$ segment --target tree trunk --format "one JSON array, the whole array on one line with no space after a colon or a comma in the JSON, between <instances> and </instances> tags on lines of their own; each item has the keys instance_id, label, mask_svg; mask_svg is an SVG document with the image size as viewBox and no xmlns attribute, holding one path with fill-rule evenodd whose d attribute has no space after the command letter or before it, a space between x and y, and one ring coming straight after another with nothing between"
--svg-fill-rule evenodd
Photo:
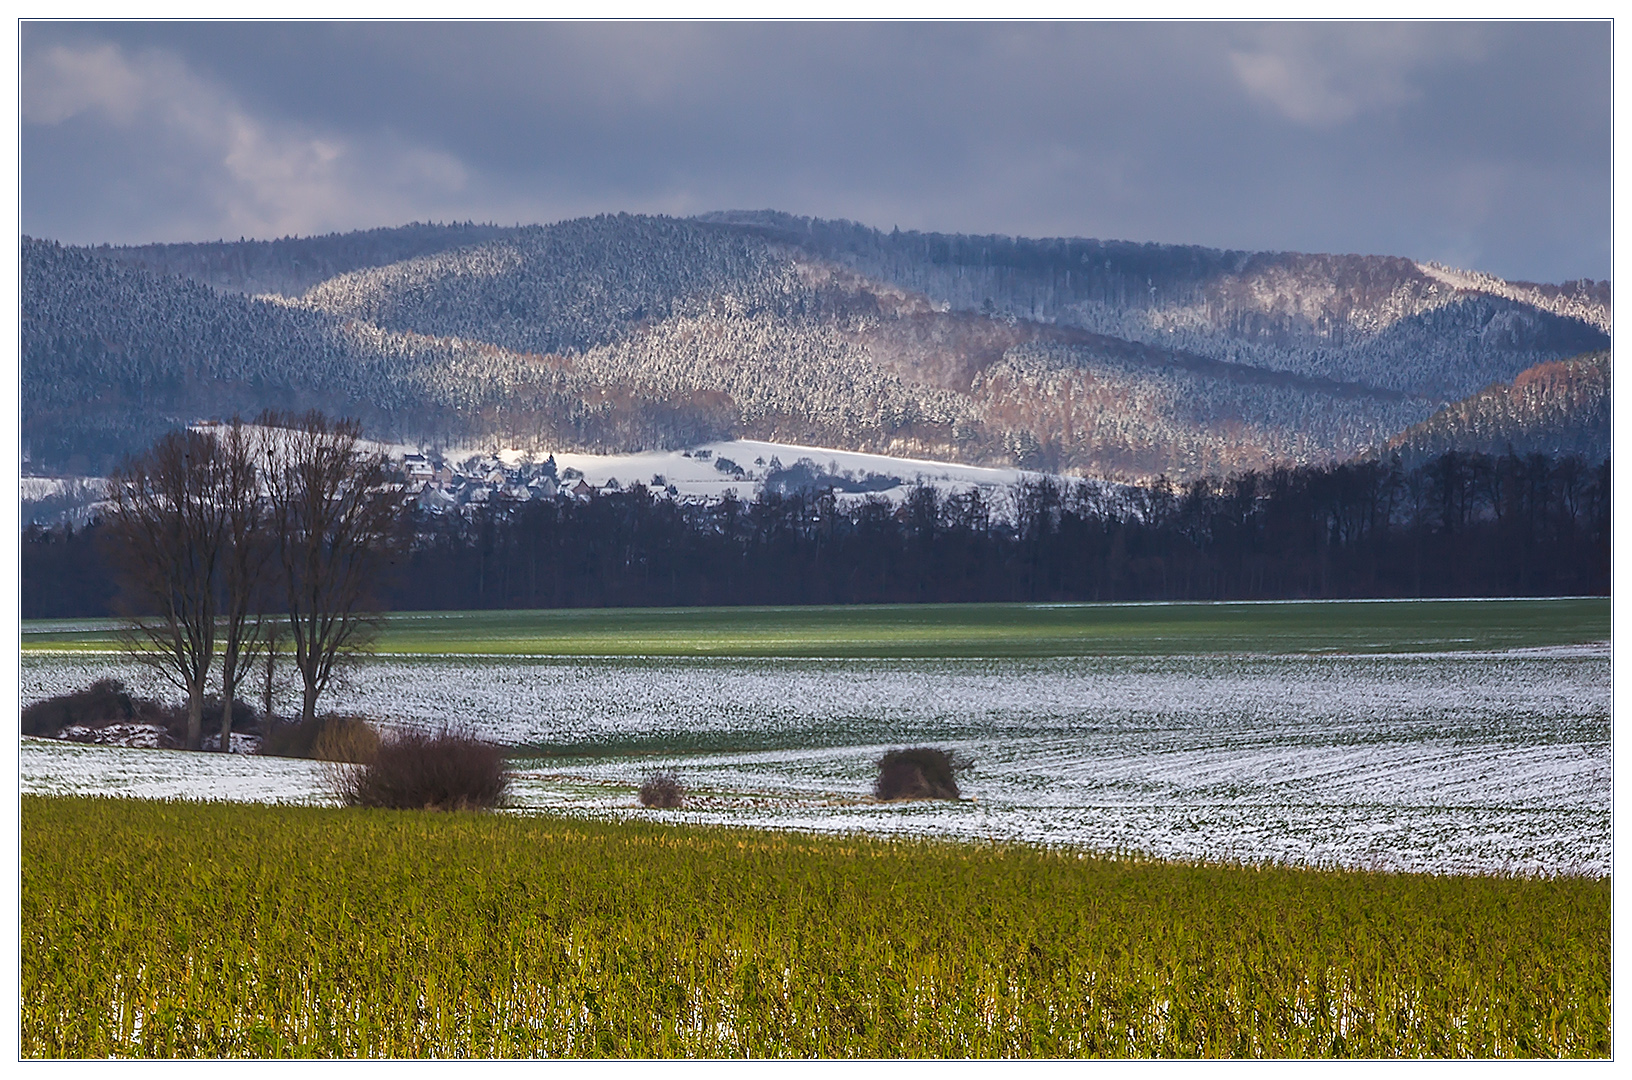
<instances>
[{"instance_id":1,"label":"tree trunk","mask_svg":"<svg viewBox=\"0 0 1632 1080\"><path fill-rule=\"evenodd\" d=\"M229 753L231 744L233 701L229 695L224 702L222 709L220 745L219 750L223 753Z\"/></svg>"},{"instance_id":2,"label":"tree trunk","mask_svg":"<svg viewBox=\"0 0 1632 1080\"><path fill-rule=\"evenodd\" d=\"M273 709L273 697L274 681L278 642L275 639L267 644L265 678L263 690L263 735L269 730Z\"/></svg>"},{"instance_id":3,"label":"tree trunk","mask_svg":"<svg viewBox=\"0 0 1632 1080\"><path fill-rule=\"evenodd\" d=\"M233 709L236 685L237 665L235 656L231 655L229 649L229 655L224 658L222 707L221 716L221 733L219 749L220 753L230 753Z\"/></svg>"},{"instance_id":4,"label":"tree trunk","mask_svg":"<svg viewBox=\"0 0 1632 1080\"><path fill-rule=\"evenodd\" d=\"M315 707L319 692L315 682L308 679L304 682L303 691L302 712L301 716L303 724L310 724L315 718Z\"/></svg>"},{"instance_id":5,"label":"tree trunk","mask_svg":"<svg viewBox=\"0 0 1632 1080\"><path fill-rule=\"evenodd\" d=\"M188 714L186 736L186 749L195 751L201 748L203 709L203 694L202 687L194 687L188 694Z\"/></svg>"}]
</instances>

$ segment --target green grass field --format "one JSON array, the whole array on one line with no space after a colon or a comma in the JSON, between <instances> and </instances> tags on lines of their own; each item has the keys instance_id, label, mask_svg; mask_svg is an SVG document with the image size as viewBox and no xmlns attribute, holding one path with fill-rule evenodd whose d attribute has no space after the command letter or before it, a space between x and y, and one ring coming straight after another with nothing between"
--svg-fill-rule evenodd
<instances>
[{"instance_id":1,"label":"green grass field","mask_svg":"<svg viewBox=\"0 0 1632 1080\"><path fill-rule=\"evenodd\" d=\"M1606 598L1556 600L1129 605L920 605L760 608L600 609L391 614L376 645L381 652L416 654L598 656L1004 657L1221 653L1383 652L1499 649L1608 640L1611 602ZM25 621L22 628L22 650L108 651L116 645L106 620Z\"/></svg>"},{"instance_id":2,"label":"green grass field","mask_svg":"<svg viewBox=\"0 0 1632 1080\"><path fill-rule=\"evenodd\" d=\"M187 1056L1445 1056L1606 1056L1610 1050L1610 884L1607 880L1475 878L1181 865L1052 851L504 816L24 797L21 812L21 1051L24 1057Z\"/></svg>"}]
</instances>

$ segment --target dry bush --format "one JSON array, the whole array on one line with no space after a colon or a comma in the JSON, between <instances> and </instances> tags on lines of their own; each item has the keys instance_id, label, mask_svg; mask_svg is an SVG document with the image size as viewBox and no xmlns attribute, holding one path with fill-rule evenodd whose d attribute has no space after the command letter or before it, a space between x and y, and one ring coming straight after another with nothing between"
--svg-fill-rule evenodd
<instances>
[{"instance_id":1,"label":"dry bush","mask_svg":"<svg viewBox=\"0 0 1632 1080\"><path fill-rule=\"evenodd\" d=\"M55 736L64 728L71 725L100 726L137 720L138 711L136 704L126 691L125 685L118 680L109 678L96 681L86 689L36 702L21 710L21 734L45 737Z\"/></svg>"},{"instance_id":2,"label":"dry bush","mask_svg":"<svg viewBox=\"0 0 1632 1080\"><path fill-rule=\"evenodd\" d=\"M347 805L394 809L482 809L497 805L507 789L510 778L501 748L466 733L444 730L434 735L416 731L401 733L380 744L371 762L353 767L335 766L334 780L338 795Z\"/></svg>"},{"instance_id":3,"label":"dry bush","mask_svg":"<svg viewBox=\"0 0 1632 1080\"><path fill-rule=\"evenodd\" d=\"M314 717L311 722L291 721L274 721L268 724L259 751L261 755L303 758L334 762L362 764L372 760L380 745L380 738L374 727L362 717L327 713Z\"/></svg>"},{"instance_id":4,"label":"dry bush","mask_svg":"<svg viewBox=\"0 0 1632 1080\"><path fill-rule=\"evenodd\" d=\"M98 680L85 689L36 702L21 710L21 734L42 737L63 737L64 728L76 727L96 729L114 725L149 725L164 729L169 741L160 745L184 746L187 712L185 703L168 705L153 699L132 697L119 679L106 678ZM214 699L206 699L204 716L219 715L219 708ZM238 714L235 710L235 728Z\"/></svg>"},{"instance_id":5,"label":"dry bush","mask_svg":"<svg viewBox=\"0 0 1632 1080\"><path fill-rule=\"evenodd\" d=\"M953 754L939 749L920 747L887 752L879 762L879 774L874 787L874 796L881 800L922 799L938 799L955 800L961 797L953 772L971 767L971 763L956 759Z\"/></svg>"},{"instance_id":6,"label":"dry bush","mask_svg":"<svg viewBox=\"0 0 1632 1080\"><path fill-rule=\"evenodd\" d=\"M672 772L662 771L645 776L639 790L639 799L642 806L649 808L678 808L683 806L686 798L686 788Z\"/></svg>"},{"instance_id":7,"label":"dry bush","mask_svg":"<svg viewBox=\"0 0 1632 1080\"><path fill-rule=\"evenodd\" d=\"M380 736L373 726L359 718L334 716L320 731L313 744L311 756L317 760L337 763L366 764L374 760L378 754L381 744Z\"/></svg>"}]
</instances>

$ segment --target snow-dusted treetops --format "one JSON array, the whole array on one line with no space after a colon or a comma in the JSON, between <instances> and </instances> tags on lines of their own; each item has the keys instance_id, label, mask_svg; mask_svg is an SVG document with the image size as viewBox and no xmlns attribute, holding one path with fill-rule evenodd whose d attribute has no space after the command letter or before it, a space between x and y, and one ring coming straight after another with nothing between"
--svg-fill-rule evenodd
<instances>
[{"instance_id":1,"label":"snow-dusted treetops","mask_svg":"<svg viewBox=\"0 0 1632 1080\"><path fill-rule=\"evenodd\" d=\"M1510 384L1496 384L1445 408L1389 440L1379 453L1398 454L1409 468L1449 451L1498 456L1511 452L1516 455L1577 456L1587 462L1599 462L1611 456L1611 380L1609 352L1598 352L1562 361L1545 362L1520 373Z\"/></svg>"},{"instance_id":2,"label":"snow-dusted treetops","mask_svg":"<svg viewBox=\"0 0 1632 1080\"><path fill-rule=\"evenodd\" d=\"M80 248L22 239L22 423L34 466L96 473L174 424L273 407L355 414L378 437L433 446L497 441L540 450L640 451L742 437L1128 479L1331 461L1373 449L1447 405L1540 364L1608 347L1609 283L1524 284L1399 258L1250 253L1135 243L900 233L760 211L682 219L621 215L518 228L426 225L281 241Z\"/></svg>"}]
</instances>

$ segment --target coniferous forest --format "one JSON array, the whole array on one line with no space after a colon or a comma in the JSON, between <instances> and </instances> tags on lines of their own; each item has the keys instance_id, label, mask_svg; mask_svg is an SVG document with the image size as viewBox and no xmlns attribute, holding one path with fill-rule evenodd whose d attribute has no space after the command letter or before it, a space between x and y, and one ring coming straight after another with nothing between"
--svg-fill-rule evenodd
<instances>
[{"instance_id":1,"label":"coniferous forest","mask_svg":"<svg viewBox=\"0 0 1632 1080\"><path fill-rule=\"evenodd\" d=\"M1610 578L1610 463L1566 457L1449 453L1409 469L1392 459L1246 473L1222 480L1118 489L1040 480L1014 489L1001 507L977 491L944 498L933 488L917 488L899 510L880 499L842 505L832 491L759 494L756 500L687 505L660 498L641 486L589 498L493 503L469 516L417 514L401 526L413 536L378 600L389 610L1012 601L1109 601L1580 595L1608 594ZM80 530L32 528L22 536L22 617L26 618L111 615L115 592L97 523Z\"/></svg>"}]
</instances>

